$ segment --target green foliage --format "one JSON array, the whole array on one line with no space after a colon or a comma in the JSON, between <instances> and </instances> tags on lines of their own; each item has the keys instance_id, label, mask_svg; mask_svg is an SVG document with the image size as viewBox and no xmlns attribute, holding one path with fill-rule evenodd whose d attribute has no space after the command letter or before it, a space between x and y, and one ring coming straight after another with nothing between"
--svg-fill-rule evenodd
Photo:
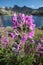
<instances>
[{"instance_id":1,"label":"green foliage","mask_svg":"<svg viewBox=\"0 0 43 65\"><path fill-rule=\"evenodd\" d=\"M19 55L16 54L9 49L6 49L2 48L4 49L0 48L0 65L32 65L32 63L34 59L34 55L32 54L28 55L24 55L23 57Z\"/></svg>"},{"instance_id":2,"label":"green foliage","mask_svg":"<svg viewBox=\"0 0 43 65\"><path fill-rule=\"evenodd\" d=\"M19 54L17 54L16 53L12 51L12 48L10 47L9 48L2 48L0 47L0 65L43 65L43 55L39 54L39 56L34 56L35 53L34 52L37 43L36 44L30 44L30 41L29 40L26 42L27 45L25 46L24 50L26 51L24 52L25 54L23 56ZM35 29L35 36L34 36L34 40L38 41L37 40L40 40L40 38L42 38L43 37L43 30ZM29 55L28 52L30 52ZM30 30L28 29L27 31ZM19 36L19 38L21 37ZM21 53L23 53L22 51ZM2 28L1 31L2 31ZM19 42L19 39L18 42ZM25 30L25 29L24 30ZM10 31L9 31L10 32ZM27 53L27 54L26 53Z\"/></svg>"},{"instance_id":3,"label":"green foliage","mask_svg":"<svg viewBox=\"0 0 43 65\"><path fill-rule=\"evenodd\" d=\"M38 40L43 37L43 30L37 29L36 27L35 31L34 40Z\"/></svg>"}]
</instances>

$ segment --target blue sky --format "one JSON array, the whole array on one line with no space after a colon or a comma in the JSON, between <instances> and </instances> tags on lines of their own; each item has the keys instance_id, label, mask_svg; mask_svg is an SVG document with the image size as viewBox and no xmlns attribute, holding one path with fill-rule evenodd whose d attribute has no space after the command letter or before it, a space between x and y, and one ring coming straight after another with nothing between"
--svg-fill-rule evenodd
<instances>
[{"instance_id":1,"label":"blue sky","mask_svg":"<svg viewBox=\"0 0 43 65\"><path fill-rule=\"evenodd\" d=\"M0 6L6 7L4 6L9 6L13 7L15 5L22 6L20 7L25 6L33 8L36 8L43 7L43 0L0 0Z\"/></svg>"}]
</instances>

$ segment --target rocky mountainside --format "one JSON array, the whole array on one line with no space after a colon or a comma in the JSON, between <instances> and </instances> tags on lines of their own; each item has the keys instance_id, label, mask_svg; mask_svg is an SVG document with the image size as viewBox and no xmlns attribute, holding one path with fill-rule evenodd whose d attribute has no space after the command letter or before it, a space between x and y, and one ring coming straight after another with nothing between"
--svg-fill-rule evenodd
<instances>
[{"instance_id":1,"label":"rocky mountainside","mask_svg":"<svg viewBox=\"0 0 43 65\"><path fill-rule=\"evenodd\" d=\"M28 14L39 15L43 15L43 7L41 7L37 9L33 9L29 7L24 6L22 7L16 5L11 9L16 12Z\"/></svg>"},{"instance_id":2,"label":"rocky mountainside","mask_svg":"<svg viewBox=\"0 0 43 65\"><path fill-rule=\"evenodd\" d=\"M22 13L26 14L30 15L28 14L39 15L43 15L43 7L37 8L39 9L35 9L25 6L21 7L17 5L14 5L14 7L10 7L0 8L0 15L4 14L5 15L10 15L14 14L14 12L18 13Z\"/></svg>"}]
</instances>

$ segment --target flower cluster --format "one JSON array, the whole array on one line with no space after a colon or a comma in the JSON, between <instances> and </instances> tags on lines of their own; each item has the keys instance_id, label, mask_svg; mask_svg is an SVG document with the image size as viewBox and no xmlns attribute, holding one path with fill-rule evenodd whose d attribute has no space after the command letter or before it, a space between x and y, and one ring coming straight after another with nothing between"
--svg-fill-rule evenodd
<instances>
[{"instance_id":1,"label":"flower cluster","mask_svg":"<svg viewBox=\"0 0 43 65\"><path fill-rule=\"evenodd\" d=\"M18 41L19 45L17 46L19 46L25 43L28 38L32 40L32 39L34 35L34 28L35 26L34 21L32 15L28 16L29 15L21 14L21 13L17 15L15 12L13 19L13 21L12 21L14 26L13 27L15 31L15 35L19 36L18 35L21 37L21 38L19 42ZM14 35L13 34L13 36L14 36ZM19 40L19 39L18 38L18 40Z\"/></svg>"},{"instance_id":2,"label":"flower cluster","mask_svg":"<svg viewBox=\"0 0 43 65\"><path fill-rule=\"evenodd\" d=\"M15 44L17 46L17 50L19 50L22 45L24 45L27 41L29 39L31 43L34 43L33 36L34 36L34 27L35 27L34 21L32 15L29 16L28 15L22 14L20 13L20 14L16 14L15 12L12 22L13 23L13 31L10 32L10 29L12 30L10 27L9 30L7 28L8 32L6 30L5 28L1 29L2 32L1 33L0 41L2 45L5 44L5 45L10 45L11 44L14 50ZM3 33L5 34L3 35ZM12 43L14 43L12 44ZM6 34L6 35L5 35ZM14 45L13 45L14 44ZM14 47L13 46L14 46Z\"/></svg>"},{"instance_id":3,"label":"flower cluster","mask_svg":"<svg viewBox=\"0 0 43 65\"><path fill-rule=\"evenodd\" d=\"M43 54L43 38L41 38L37 45L36 50L36 52L40 53L38 54Z\"/></svg>"}]
</instances>

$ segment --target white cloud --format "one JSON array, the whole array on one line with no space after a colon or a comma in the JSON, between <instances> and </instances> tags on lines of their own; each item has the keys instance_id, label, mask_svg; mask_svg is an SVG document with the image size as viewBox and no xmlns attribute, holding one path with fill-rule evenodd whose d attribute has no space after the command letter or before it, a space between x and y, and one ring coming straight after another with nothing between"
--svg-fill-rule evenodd
<instances>
[{"instance_id":1,"label":"white cloud","mask_svg":"<svg viewBox=\"0 0 43 65\"><path fill-rule=\"evenodd\" d=\"M33 5L30 6L33 8L35 8L35 6Z\"/></svg>"},{"instance_id":2,"label":"white cloud","mask_svg":"<svg viewBox=\"0 0 43 65\"><path fill-rule=\"evenodd\" d=\"M43 5L40 6L43 7Z\"/></svg>"}]
</instances>

